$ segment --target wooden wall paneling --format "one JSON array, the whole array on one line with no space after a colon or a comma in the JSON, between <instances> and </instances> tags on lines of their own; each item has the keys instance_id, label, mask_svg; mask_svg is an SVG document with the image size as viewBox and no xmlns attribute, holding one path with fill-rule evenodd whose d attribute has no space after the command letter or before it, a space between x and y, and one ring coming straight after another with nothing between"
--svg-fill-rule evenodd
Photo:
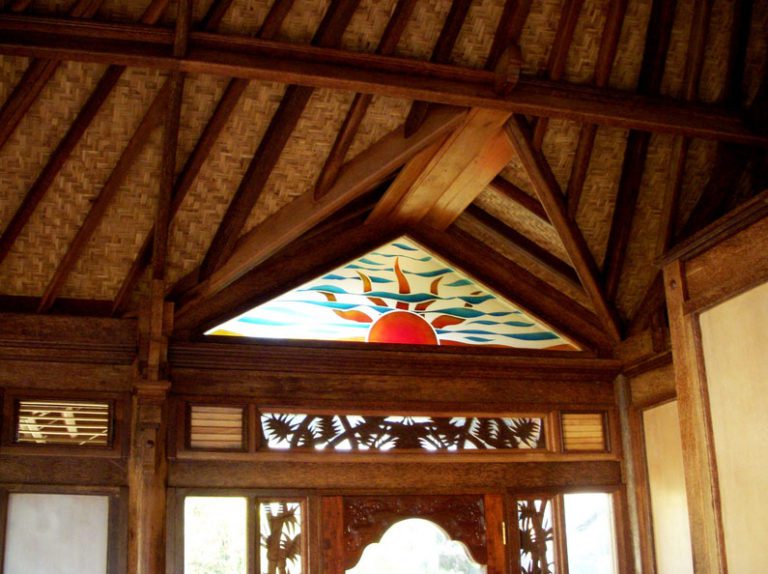
<instances>
[{"instance_id":1,"label":"wooden wall paneling","mask_svg":"<svg viewBox=\"0 0 768 574\"><path fill-rule=\"evenodd\" d=\"M485 494L484 498L486 533L488 553L487 574L506 574L508 561L507 552L507 536L505 498L502 494Z\"/></svg>"},{"instance_id":2,"label":"wooden wall paneling","mask_svg":"<svg viewBox=\"0 0 768 574\"><path fill-rule=\"evenodd\" d=\"M276 43L265 44L258 39L194 32L190 36L190 54L185 59L168 56L173 35L132 24L89 24L87 28L73 21L14 15L1 15L0 26L5 39L0 44L0 53L25 56L56 58L183 71L193 73L208 73L368 93L454 105L502 109L524 115L538 115L647 131L656 131L760 145L766 143L766 136L753 131L736 115L706 106L693 108L678 102L623 92L522 77L510 96L498 95L494 89L495 73L362 53L355 54L313 47ZM101 39L94 44L94 35Z\"/></svg>"},{"instance_id":3,"label":"wooden wall paneling","mask_svg":"<svg viewBox=\"0 0 768 574\"><path fill-rule=\"evenodd\" d=\"M344 574L344 521L343 500L342 496L323 496L320 501L321 511L322 537L322 573L327 574Z\"/></svg>"},{"instance_id":4,"label":"wooden wall paneling","mask_svg":"<svg viewBox=\"0 0 768 574\"><path fill-rule=\"evenodd\" d=\"M122 462L105 458L58 456L16 456L8 454L0 454L0 483L13 483L30 485L47 484L55 477L57 484L66 485L87 485L120 486L126 484L126 470Z\"/></svg>"},{"instance_id":5,"label":"wooden wall paneling","mask_svg":"<svg viewBox=\"0 0 768 574\"><path fill-rule=\"evenodd\" d=\"M0 488L0 572L4 572L5 540L7 527L8 509L8 500L9 494L7 490L1 487Z\"/></svg>"}]
</instances>

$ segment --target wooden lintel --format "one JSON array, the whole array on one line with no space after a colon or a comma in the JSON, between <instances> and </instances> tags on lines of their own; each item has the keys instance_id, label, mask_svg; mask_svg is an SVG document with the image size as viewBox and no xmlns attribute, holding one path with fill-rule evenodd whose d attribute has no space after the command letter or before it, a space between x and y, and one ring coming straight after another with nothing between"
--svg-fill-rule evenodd
<instances>
[{"instance_id":1,"label":"wooden lintel","mask_svg":"<svg viewBox=\"0 0 768 574\"><path fill-rule=\"evenodd\" d=\"M0 54L67 59L221 75L367 93L463 106L493 108L526 115L551 117L639 130L681 134L710 139L718 139L763 146L768 144L768 136L753 132L737 114L708 106L687 104L669 98L651 97L628 92L521 77L514 91L508 96L498 95L494 89L495 74L491 71L477 70L379 55L260 40L250 37L194 32L190 35L190 48L187 58L174 58L171 54L173 32L140 25L90 23L5 14L0 17Z\"/></svg>"}]
</instances>

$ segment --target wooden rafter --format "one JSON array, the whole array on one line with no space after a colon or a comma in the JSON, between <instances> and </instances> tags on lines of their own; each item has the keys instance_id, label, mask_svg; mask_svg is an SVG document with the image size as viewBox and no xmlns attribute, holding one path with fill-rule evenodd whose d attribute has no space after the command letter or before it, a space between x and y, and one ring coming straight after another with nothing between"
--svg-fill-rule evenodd
<instances>
[{"instance_id":1,"label":"wooden rafter","mask_svg":"<svg viewBox=\"0 0 768 574\"><path fill-rule=\"evenodd\" d=\"M463 217L470 220L502 237L510 247L526 257L535 261L540 265L580 289L581 284L577 275L571 266L521 233L510 227L505 223L497 219L481 208L475 205L469 205Z\"/></svg>"},{"instance_id":2,"label":"wooden rafter","mask_svg":"<svg viewBox=\"0 0 768 574\"><path fill-rule=\"evenodd\" d=\"M547 65L548 77L553 80L561 80L564 74L568 55L578 20L580 15L584 0L566 0L561 11L560 20ZM535 122L533 141L534 145L537 149L541 148L548 124L548 118L542 117Z\"/></svg>"},{"instance_id":3,"label":"wooden rafter","mask_svg":"<svg viewBox=\"0 0 768 574\"><path fill-rule=\"evenodd\" d=\"M435 231L425 227L410 232L413 238L441 255L461 269L497 292L503 293L516 304L571 340L590 349L607 350L611 345L599 320L594 314L524 268L505 258L467 233L453 225L447 233Z\"/></svg>"},{"instance_id":4,"label":"wooden rafter","mask_svg":"<svg viewBox=\"0 0 768 574\"><path fill-rule=\"evenodd\" d=\"M650 133L632 130L627 139L621 175L609 235L603 272L606 296L612 301L616 299L629 241L650 142ZM638 83L638 90L645 94L653 94L659 91L664 71L674 20L676 0L655 0L652 5L643 57ZM696 22L706 27L708 22Z\"/></svg>"},{"instance_id":5,"label":"wooden rafter","mask_svg":"<svg viewBox=\"0 0 768 574\"><path fill-rule=\"evenodd\" d=\"M594 76L594 83L598 88L607 86L617 50L624 17L626 10L627 0L615 0L610 2L597 59ZM583 124L581 128L566 192L566 197L569 217L575 218L586 178L597 132L597 124Z\"/></svg>"},{"instance_id":6,"label":"wooden rafter","mask_svg":"<svg viewBox=\"0 0 768 574\"><path fill-rule=\"evenodd\" d=\"M490 183L488 187L498 192L512 200L545 223L550 224L549 219L541 203L537 198L533 197L518 187L501 176L496 176Z\"/></svg>"},{"instance_id":7,"label":"wooden rafter","mask_svg":"<svg viewBox=\"0 0 768 574\"><path fill-rule=\"evenodd\" d=\"M0 150L5 145L19 123L57 70L60 63L58 60L35 59L31 61L16 88L0 109ZM70 10L68 16L75 18L90 18L95 14L103 0L78 0ZM13 12L21 12L27 7L22 4L10 7Z\"/></svg>"},{"instance_id":8,"label":"wooden rafter","mask_svg":"<svg viewBox=\"0 0 768 574\"><path fill-rule=\"evenodd\" d=\"M175 216L224 128L248 85L248 80L236 79L230 80L212 115L177 178L173 191L170 210L171 220ZM123 282L113 303L112 315L118 315L123 312L140 277L150 260L154 238L154 227L147 235ZM276 0L270 9L259 31L258 36L267 39L275 37L283 21L293 4L293 0ZM212 6L204 21L204 26L217 27L226 12L219 5L230 5L229 0L221 0Z\"/></svg>"},{"instance_id":9,"label":"wooden rafter","mask_svg":"<svg viewBox=\"0 0 768 574\"><path fill-rule=\"evenodd\" d=\"M286 90L279 106L272 118L267 129L215 234L201 266L201 277L206 278L224 263L235 247L236 242L284 149L314 91L312 87L290 85ZM334 46L338 44L359 0L335 0L331 5L313 40L314 44L324 47Z\"/></svg>"},{"instance_id":10,"label":"wooden rafter","mask_svg":"<svg viewBox=\"0 0 768 574\"><path fill-rule=\"evenodd\" d=\"M544 155L533 147L532 135L525 119L515 114L506 125L506 132L547 213L551 222L561 239L581 282L605 328L607 335L614 341L621 340L621 331L616 314L608 302L602 290L596 265L587 245L579 229L567 213L563 195Z\"/></svg>"},{"instance_id":11,"label":"wooden rafter","mask_svg":"<svg viewBox=\"0 0 768 574\"><path fill-rule=\"evenodd\" d=\"M117 84L125 69L123 66L109 66L94 90L39 174L0 236L0 264L10 252L15 241L31 217L62 168ZM154 0L142 17L143 23L155 24L169 0ZM26 94L34 99L45 85L35 80ZM57 66L59 62L42 62L49 65ZM0 113L0 125L2 125L2 113ZM0 148L3 141L0 133ZM29 67L37 66L35 61ZM42 81L47 81L43 74Z\"/></svg>"},{"instance_id":12,"label":"wooden rafter","mask_svg":"<svg viewBox=\"0 0 768 574\"><path fill-rule=\"evenodd\" d=\"M39 303L38 312L45 312L49 311L65 283L68 276L96 230L109 205L128 175L131 167L145 146L152 132L162 120L170 85L168 81L160 89L161 97L155 98L124 150L106 182L93 202L86 217L56 269Z\"/></svg>"},{"instance_id":13,"label":"wooden rafter","mask_svg":"<svg viewBox=\"0 0 768 574\"><path fill-rule=\"evenodd\" d=\"M332 148L318 177L315 189L315 197L320 198L328 191L335 181L367 111L374 98L371 94L356 94L333 144ZM415 7L417 0L399 0L387 27L382 36L376 52L385 56L393 53Z\"/></svg>"},{"instance_id":14,"label":"wooden rafter","mask_svg":"<svg viewBox=\"0 0 768 574\"><path fill-rule=\"evenodd\" d=\"M137 25L81 23L56 19L1 15L0 20L0 53L40 57L52 57L201 73L207 73L422 100L461 106L503 109L523 115L543 116L632 129L670 133L756 145L767 145L768 137L755 132L743 122L739 114L711 106L692 106L673 99L646 96L629 92L521 77L511 95L500 95L494 89L496 73L366 53L354 53L311 46L271 42L245 37L192 32L189 57L173 59L168 52L173 38L163 31Z\"/></svg>"},{"instance_id":15,"label":"wooden rafter","mask_svg":"<svg viewBox=\"0 0 768 574\"><path fill-rule=\"evenodd\" d=\"M452 0L450 9L444 21L442 29L432 53L430 61L435 63L446 64L450 62L451 54L462 28L471 4L471 0ZM430 102L420 101L414 101L411 105L405 124L406 136L410 135L418 129L426 118Z\"/></svg>"},{"instance_id":16,"label":"wooden rafter","mask_svg":"<svg viewBox=\"0 0 768 574\"><path fill-rule=\"evenodd\" d=\"M497 28L495 32L493 41L485 66L486 70L495 70L504 52L512 45L517 43L527 18L530 11L532 0L506 0Z\"/></svg>"},{"instance_id":17,"label":"wooden rafter","mask_svg":"<svg viewBox=\"0 0 768 574\"><path fill-rule=\"evenodd\" d=\"M249 271L323 220L374 188L422 150L454 129L462 120L465 112L452 108L440 108L433 110L422 128L410 138L404 138L402 126L388 134L346 164L333 187L324 197L316 201L311 189L289 203L246 234L240 239L231 257L209 277L183 295L177 315L180 320L185 311L208 300Z\"/></svg>"}]
</instances>

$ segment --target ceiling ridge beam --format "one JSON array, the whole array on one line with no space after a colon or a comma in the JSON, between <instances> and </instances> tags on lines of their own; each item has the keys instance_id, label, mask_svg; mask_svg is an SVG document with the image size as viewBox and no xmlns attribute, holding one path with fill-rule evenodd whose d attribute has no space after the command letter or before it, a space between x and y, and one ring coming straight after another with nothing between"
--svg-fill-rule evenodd
<instances>
[{"instance_id":1,"label":"ceiling ridge beam","mask_svg":"<svg viewBox=\"0 0 768 574\"><path fill-rule=\"evenodd\" d=\"M159 90L163 97L155 97L139 125L121 154L119 159L106 182L92 203L89 211L63 257L60 261L41 298L37 311L41 314L50 310L63 287L69 274L74 267L98 227L109 205L128 175L131 167L149 140L152 132L161 123L171 85L168 79Z\"/></svg>"},{"instance_id":2,"label":"ceiling ridge beam","mask_svg":"<svg viewBox=\"0 0 768 574\"><path fill-rule=\"evenodd\" d=\"M0 149L2 149L21 121L55 73L61 63L58 58L46 59L35 58L30 62L25 73L12 93L0 109ZM104 0L78 0L67 15L72 18L90 19L94 17ZM145 24L155 24L170 0L153 0L141 18L141 22Z\"/></svg>"},{"instance_id":3,"label":"ceiling ridge beam","mask_svg":"<svg viewBox=\"0 0 768 574\"><path fill-rule=\"evenodd\" d=\"M452 0L450 8L429 60L434 63L448 64L454 47L462 28L471 4L471 0ZM405 133L407 137L416 131L426 118L430 103L423 101L417 100L412 102L405 122Z\"/></svg>"},{"instance_id":4,"label":"ceiling ridge beam","mask_svg":"<svg viewBox=\"0 0 768 574\"><path fill-rule=\"evenodd\" d=\"M613 342L621 341L621 330L618 317L603 293L596 264L578 227L567 214L564 198L557 182L546 159L541 152L535 149L532 144L532 134L525 118L515 115L506 123L505 130L548 215L551 222L560 237L583 286L593 305L596 313L603 325L608 336Z\"/></svg>"},{"instance_id":5,"label":"ceiling ridge beam","mask_svg":"<svg viewBox=\"0 0 768 574\"><path fill-rule=\"evenodd\" d=\"M354 98L317 180L315 188L315 197L319 199L330 189L337 177L367 111L373 100L373 94L355 94ZM399 0L384 32L377 48L377 54L392 55L416 5L417 0Z\"/></svg>"},{"instance_id":6,"label":"ceiling ridge beam","mask_svg":"<svg viewBox=\"0 0 768 574\"><path fill-rule=\"evenodd\" d=\"M0 14L0 53L33 56L42 56L200 73L208 73L421 100L460 106L501 109L525 115L544 116L625 128L676 134L764 146L768 145L768 135L756 132L745 123L739 112L706 105L694 105L671 98L640 95L633 92L521 77L512 93L506 95L495 92L496 73L487 71L378 55L259 40L248 37L192 32L190 55L185 58L173 58L168 50L173 38L160 30L128 24L81 23L59 19L21 17Z\"/></svg>"},{"instance_id":7,"label":"ceiling ridge beam","mask_svg":"<svg viewBox=\"0 0 768 574\"><path fill-rule=\"evenodd\" d=\"M236 78L229 81L211 116L176 179L171 199L170 216L172 220L177 213L220 135L249 84L248 80ZM146 236L123 281L113 302L112 315L119 315L126 309L131 294L144 270L150 261L154 239L154 226ZM267 39L275 37L283 21L293 4L294 0L276 0L270 9L257 35ZM219 0L211 9L205 21L208 26L218 25L224 16L224 11L215 8L218 4L229 5L229 0Z\"/></svg>"},{"instance_id":8,"label":"ceiling ridge beam","mask_svg":"<svg viewBox=\"0 0 768 574\"><path fill-rule=\"evenodd\" d=\"M215 234L201 265L201 277L208 277L223 264L234 249L237 241L267 183L269 178L316 88L296 85L289 85L260 142ZM360 0L333 0L312 42L322 47L336 46L340 43L345 30Z\"/></svg>"},{"instance_id":9,"label":"ceiling ridge beam","mask_svg":"<svg viewBox=\"0 0 768 574\"><path fill-rule=\"evenodd\" d=\"M373 189L406 163L416 154L454 129L460 123L466 112L455 108L436 108L420 130L410 138L406 139L403 134L403 125L392 131L366 150L345 164L334 187L321 200L315 200L313 190L309 190L281 208L239 239L235 249L229 259L208 278L198 282L179 297L179 314L183 314L184 309L213 297L222 290L304 233L353 201Z\"/></svg>"},{"instance_id":10,"label":"ceiling ridge beam","mask_svg":"<svg viewBox=\"0 0 768 574\"><path fill-rule=\"evenodd\" d=\"M0 236L0 265L10 252L16 240L29 220L89 127L114 89L125 70L124 66L111 65L107 68L95 88L59 143L49 157L45 165L24 197ZM45 71L32 81L23 104L18 104L20 113L25 113L42 90L60 62L36 60L30 64L30 69L40 64ZM142 21L147 24L155 24L169 0L154 0L142 17ZM15 129L14 119L8 125L0 129L0 149L4 143L5 129ZM0 126L4 120L0 112Z\"/></svg>"},{"instance_id":11,"label":"ceiling ridge beam","mask_svg":"<svg viewBox=\"0 0 768 574\"><path fill-rule=\"evenodd\" d=\"M596 62L593 82L595 86L602 88L608 85L618 47L623 22L626 11L627 0L612 0L609 4L608 11ZM575 219L578 211L578 206L587 176L588 169L597 132L597 125L593 123L586 123L581 126L576 150L566 191L567 210L570 217Z\"/></svg>"},{"instance_id":12,"label":"ceiling ridge beam","mask_svg":"<svg viewBox=\"0 0 768 574\"><path fill-rule=\"evenodd\" d=\"M603 272L606 297L611 301L616 301L634 220L635 209L639 198L650 140L650 133L631 130L627 137L622 168L606 250ZM655 94L659 92L663 78L674 22L676 0L653 0L647 30L645 47L638 82L638 90L645 94ZM703 25L706 29L707 21L693 23Z\"/></svg>"},{"instance_id":13,"label":"ceiling ridge beam","mask_svg":"<svg viewBox=\"0 0 768 574\"><path fill-rule=\"evenodd\" d=\"M563 6L555 38L548 58L547 69L549 78L553 80L561 80L565 72L567 60L578 20L585 0L566 0ZM533 142L536 149L541 149L549 121L546 117L536 118L534 125Z\"/></svg>"}]
</instances>

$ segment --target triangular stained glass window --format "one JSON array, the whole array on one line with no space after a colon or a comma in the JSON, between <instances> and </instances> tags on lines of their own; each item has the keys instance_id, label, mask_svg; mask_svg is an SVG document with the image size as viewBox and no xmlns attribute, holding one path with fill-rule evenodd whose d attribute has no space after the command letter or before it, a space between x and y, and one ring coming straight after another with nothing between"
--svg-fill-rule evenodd
<instances>
[{"instance_id":1,"label":"triangular stained glass window","mask_svg":"<svg viewBox=\"0 0 768 574\"><path fill-rule=\"evenodd\" d=\"M284 339L298 339L444 345L472 345L537 349L578 350L574 345L490 290L443 261L409 238L401 237L353 261L251 310L210 330L205 334Z\"/></svg>"}]
</instances>

